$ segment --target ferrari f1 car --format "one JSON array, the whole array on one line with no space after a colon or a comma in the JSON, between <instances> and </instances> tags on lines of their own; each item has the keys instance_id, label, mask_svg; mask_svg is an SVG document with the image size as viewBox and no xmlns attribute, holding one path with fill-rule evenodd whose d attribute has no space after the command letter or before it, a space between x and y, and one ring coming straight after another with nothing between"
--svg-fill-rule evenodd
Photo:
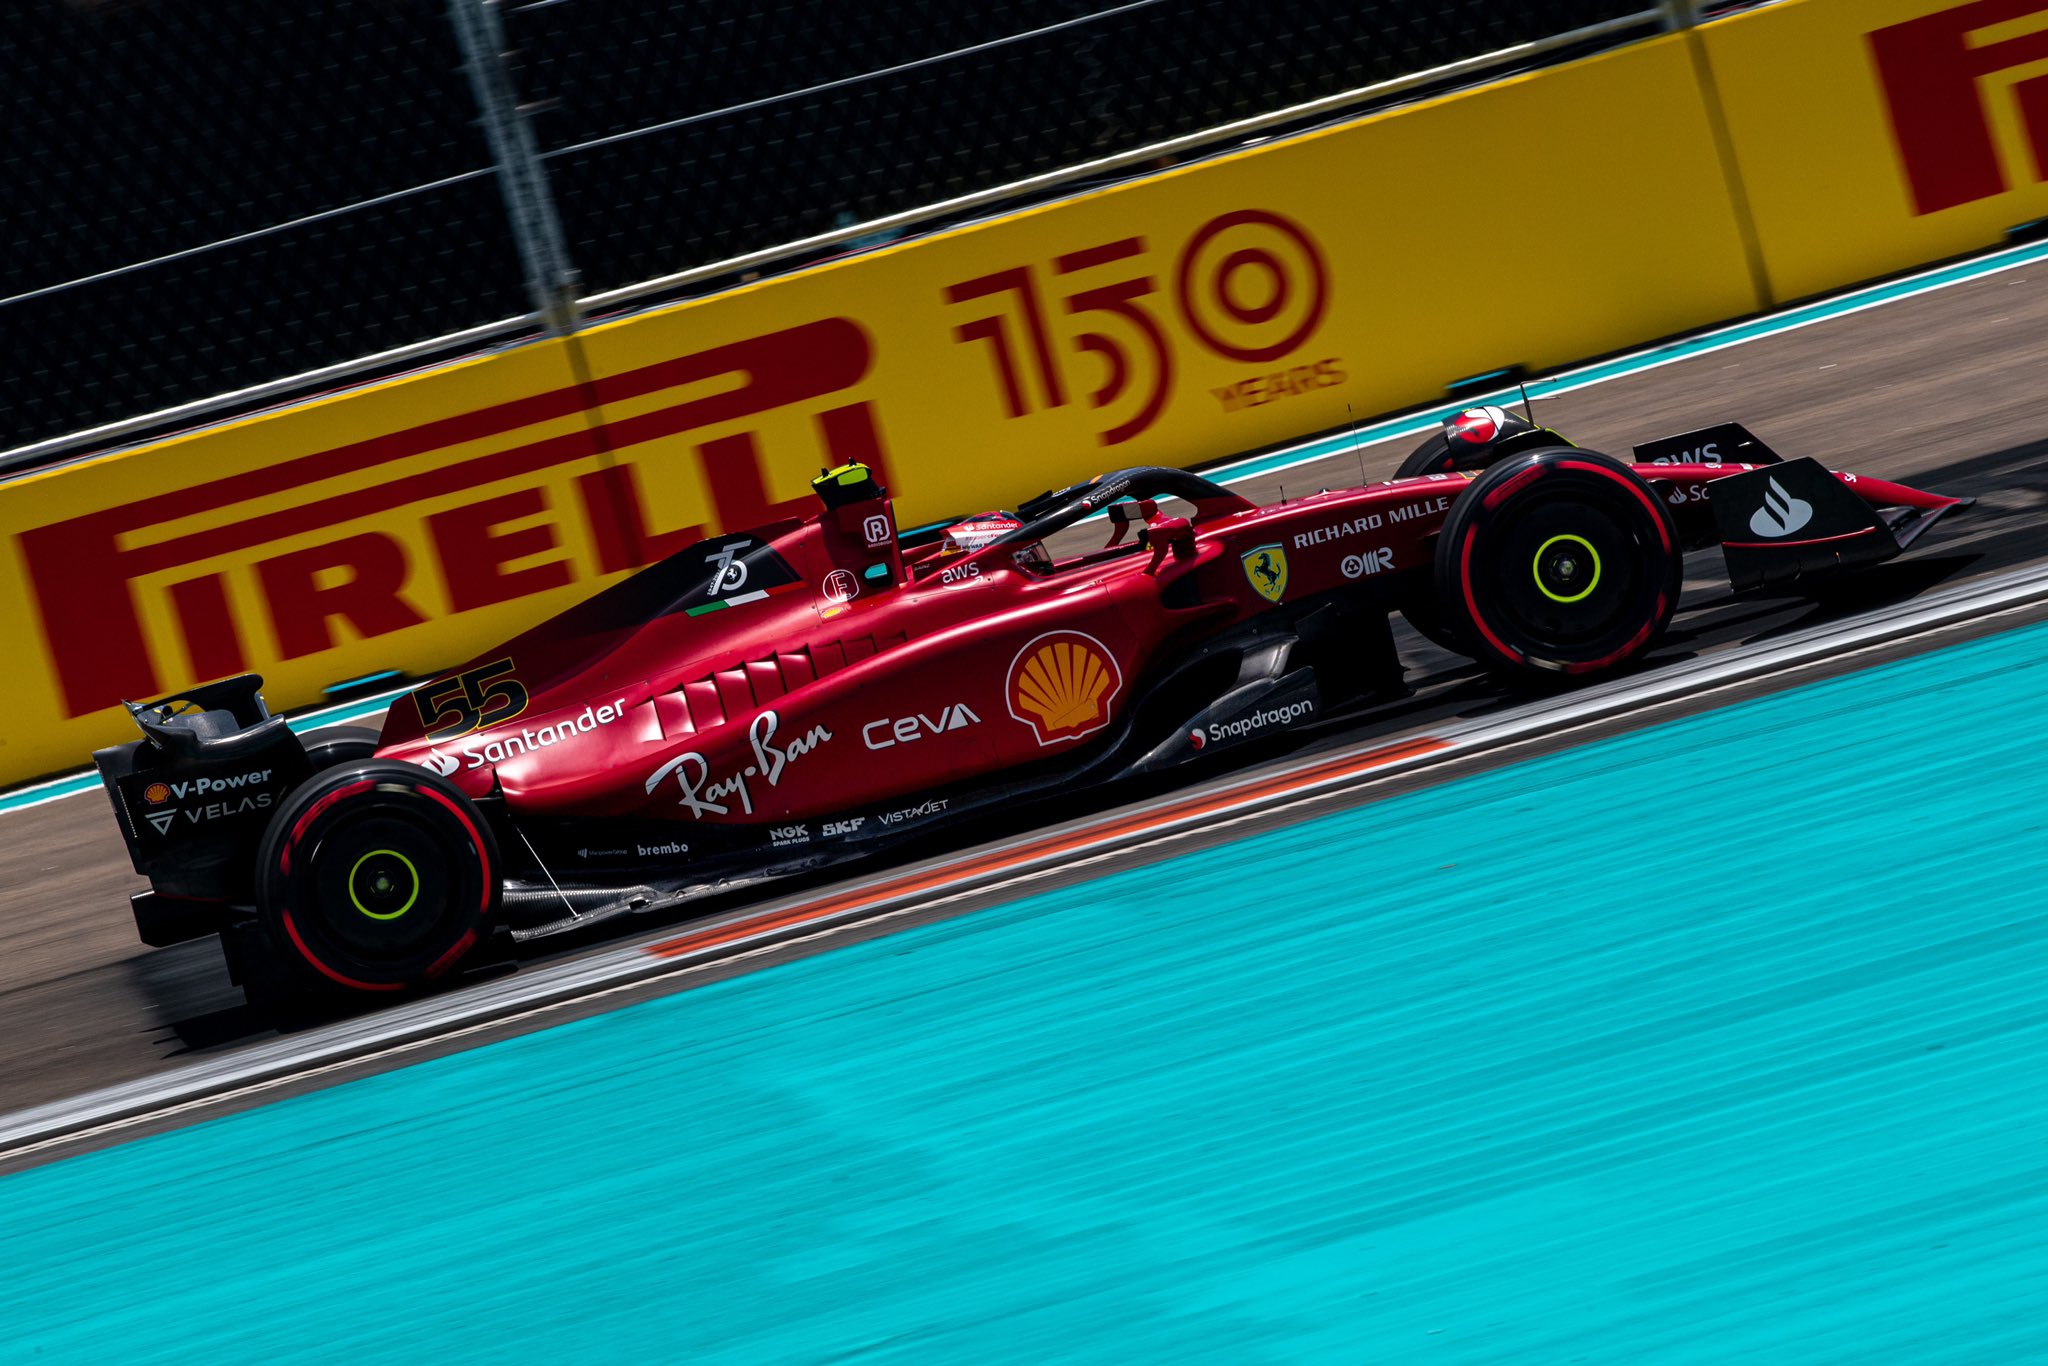
<instances>
[{"instance_id":1,"label":"ferrari f1 car","mask_svg":"<svg viewBox=\"0 0 2048 1366\"><path fill-rule=\"evenodd\" d=\"M1179 468L1125 468L961 524L938 543L904 546L885 489L857 464L821 475L817 514L701 541L396 700L377 732L332 729L302 738L266 709L250 675L130 708L144 737L95 756L136 866L153 884L132 906L142 940L155 946L218 933L232 974L254 997L280 1003L318 992L403 992L512 951L519 942L746 881L868 853L978 810L1195 762L1405 691L1388 616L1398 610L1426 635L1505 676L1535 682L1594 679L1628 667L1656 644L1678 604L1682 552L1719 543L1736 588L1794 589L1891 559L1964 501L1779 457L1735 423L1638 446L1630 462L1595 453L1497 407L1461 412L1411 455L1393 480L1263 506ZM1100 549L1055 559L1045 544L1092 518L1108 533Z\"/></svg>"}]
</instances>

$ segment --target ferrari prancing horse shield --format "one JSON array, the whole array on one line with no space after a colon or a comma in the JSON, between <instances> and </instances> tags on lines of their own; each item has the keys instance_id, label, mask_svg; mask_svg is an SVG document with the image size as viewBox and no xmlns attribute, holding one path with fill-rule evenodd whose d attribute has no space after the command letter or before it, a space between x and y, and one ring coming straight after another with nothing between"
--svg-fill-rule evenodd
<instances>
[{"instance_id":1,"label":"ferrari prancing horse shield","mask_svg":"<svg viewBox=\"0 0 2048 1366\"><path fill-rule=\"evenodd\" d=\"M1288 565L1285 550L1279 543L1258 546L1243 553L1241 559L1247 578L1254 590L1267 600L1276 603L1280 602L1288 581Z\"/></svg>"}]
</instances>

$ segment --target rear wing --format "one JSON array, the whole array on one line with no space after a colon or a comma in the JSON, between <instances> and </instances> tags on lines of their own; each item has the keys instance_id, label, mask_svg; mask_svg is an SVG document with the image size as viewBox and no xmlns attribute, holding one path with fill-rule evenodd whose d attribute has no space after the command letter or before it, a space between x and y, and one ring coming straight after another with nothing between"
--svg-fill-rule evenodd
<instances>
[{"instance_id":1,"label":"rear wing","mask_svg":"<svg viewBox=\"0 0 2048 1366\"><path fill-rule=\"evenodd\" d=\"M1782 458L1740 423L1726 422L1634 446L1632 455L1637 463L1722 465L1727 464L1769 465L1782 463Z\"/></svg>"}]
</instances>

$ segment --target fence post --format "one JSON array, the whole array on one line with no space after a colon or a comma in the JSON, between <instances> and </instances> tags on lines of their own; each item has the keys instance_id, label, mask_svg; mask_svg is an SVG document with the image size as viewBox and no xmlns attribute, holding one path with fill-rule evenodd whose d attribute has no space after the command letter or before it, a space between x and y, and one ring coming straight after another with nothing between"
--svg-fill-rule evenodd
<instances>
[{"instance_id":1,"label":"fence post","mask_svg":"<svg viewBox=\"0 0 2048 1366\"><path fill-rule=\"evenodd\" d=\"M1665 23L1668 31L1678 31L1695 27L1698 22L1698 10L1699 0L1659 0L1665 15Z\"/></svg>"},{"instance_id":2,"label":"fence post","mask_svg":"<svg viewBox=\"0 0 2048 1366\"><path fill-rule=\"evenodd\" d=\"M530 126L517 104L505 63L505 40L494 0L449 0L449 13L485 129L530 292L549 332L560 336L577 326L576 295L579 278L569 259L566 241Z\"/></svg>"}]
</instances>

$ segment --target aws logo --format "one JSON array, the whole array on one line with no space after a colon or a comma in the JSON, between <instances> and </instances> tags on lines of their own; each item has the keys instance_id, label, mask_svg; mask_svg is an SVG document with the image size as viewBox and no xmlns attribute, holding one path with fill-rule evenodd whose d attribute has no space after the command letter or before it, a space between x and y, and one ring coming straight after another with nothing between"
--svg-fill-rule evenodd
<instances>
[{"instance_id":1,"label":"aws logo","mask_svg":"<svg viewBox=\"0 0 2048 1366\"><path fill-rule=\"evenodd\" d=\"M1121 672L1113 655L1099 640L1078 631L1054 631L1035 638L1018 651L1010 666L1005 691L1011 717L1031 727L1041 747L1086 737L1110 725L1113 703L1122 686Z\"/></svg>"}]
</instances>

